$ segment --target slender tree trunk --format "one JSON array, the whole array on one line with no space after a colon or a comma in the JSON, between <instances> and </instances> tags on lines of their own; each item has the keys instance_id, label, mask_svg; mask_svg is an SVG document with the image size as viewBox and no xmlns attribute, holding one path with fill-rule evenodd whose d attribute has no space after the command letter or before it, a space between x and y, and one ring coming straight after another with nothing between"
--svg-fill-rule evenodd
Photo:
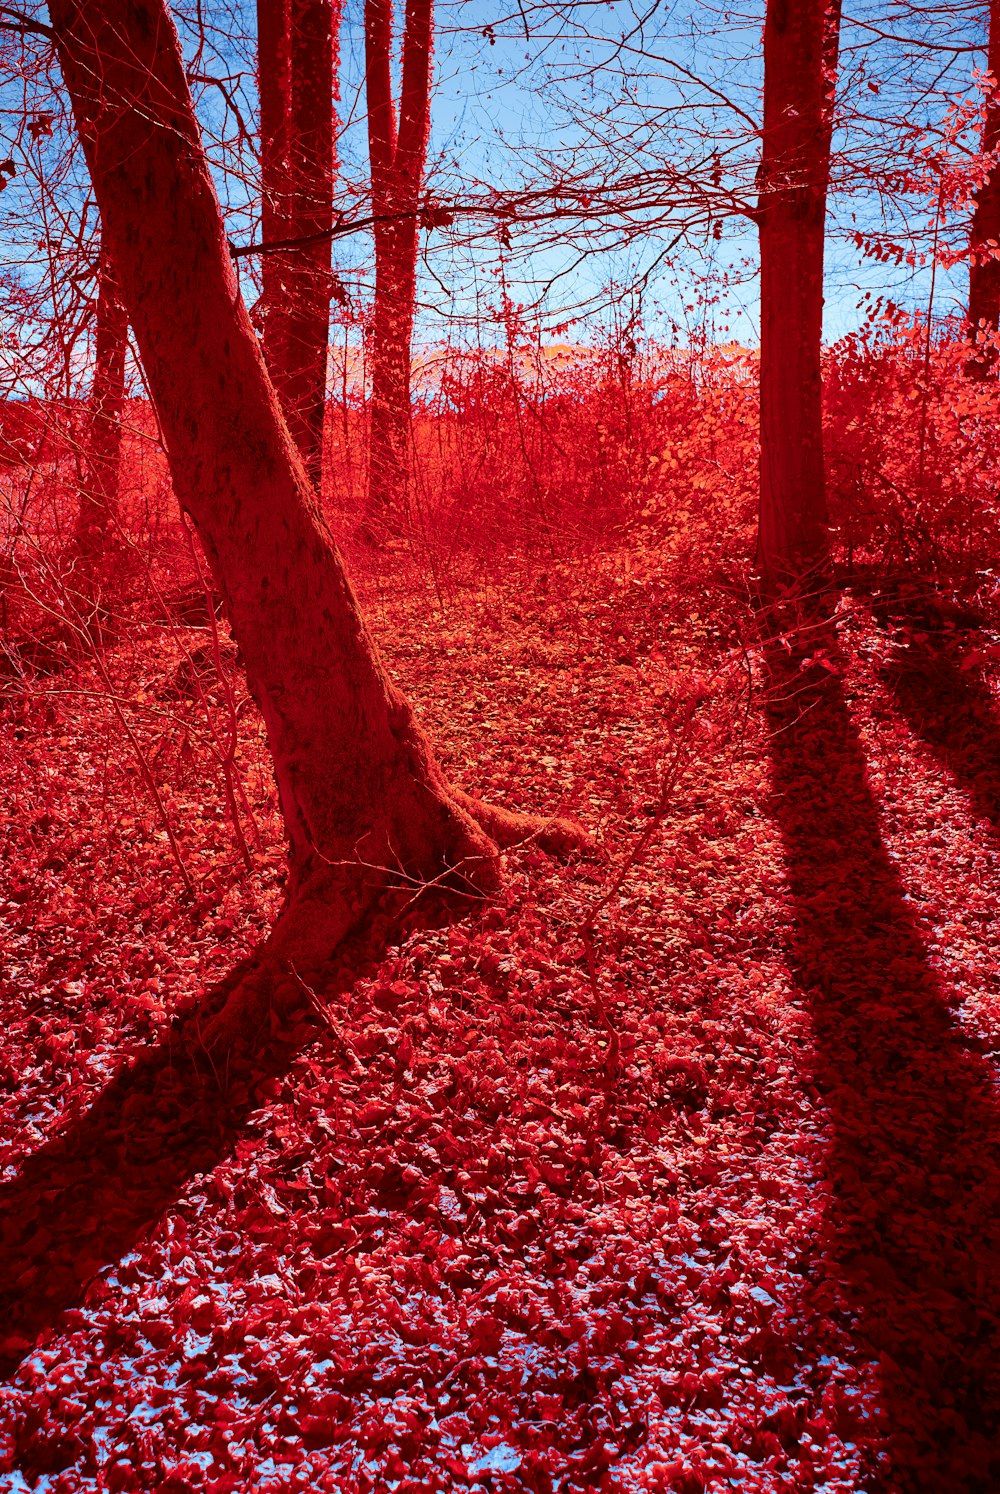
<instances>
[{"instance_id":1,"label":"slender tree trunk","mask_svg":"<svg viewBox=\"0 0 1000 1494\"><path fill-rule=\"evenodd\" d=\"M289 151L291 104L290 0L257 0L258 90L259 102L261 173L261 235L264 243L281 242L293 237ZM287 362L285 312L288 287L292 273L290 253L271 253L260 256L262 293L256 307L266 365L279 396Z\"/></svg>"},{"instance_id":2,"label":"slender tree trunk","mask_svg":"<svg viewBox=\"0 0 1000 1494\"><path fill-rule=\"evenodd\" d=\"M975 205L970 234L969 337L974 343L981 330L995 334L1000 326L1000 260L996 256L999 251L987 247L989 241L1000 245L1000 167L994 167L975 195ZM988 69L992 79L988 94L980 148L983 155L993 155L1000 147L1000 0L990 0L989 12ZM997 350L992 347L984 347L969 358L966 368L971 377L995 378L997 374Z\"/></svg>"},{"instance_id":3,"label":"slender tree trunk","mask_svg":"<svg viewBox=\"0 0 1000 1494\"><path fill-rule=\"evenodd\" d=\"M179 40L161 0L51 0L50 11L59 55L107 238L164 436L177 498L197 529L220 588L268 734L290 847L288 901L254 974L239 987L211 1032L221 1043L257 1027L266 1008L302 1003L288 965L307 977L317 974L343 936L365 924L381 891L440 878L471 888L492 888L497 877L494 841L524 834L524 818L479 806L447 785L408 703L390 680L366 625L278 403L232 269L223 222L185 79ZM554 845L579 833L558 824L547 838Z\"/></svg>"},{"instance_id":4,"label":"slender tree trunk","mask_svg":"<svg viewBox=\"0 0 1000 1494\"><path fill-rule=\"evenodd\" d=\"M823 567L827 554L827 514L823 449L821 358L825 221L840 18L840 0L768 0L764 33L764 114L758 209L761 257L760 484L758 564L766 584L802 577Z\"/></svg>"},{"instance_id":5,"label":"slender tree trunk","mask_svg":"<svg viewBox=\"0 0 1000 1494\"><path fill-rule=\"evenodd\" d=\"M393 244L377 256L375 298L370 327L370 354L372 381L370 414L368 516L394 525L407 510L410 469L410 431L411 349L413 317L413 277L406 273L406 247ZM402 265L397 258L397 247L401 249Z\"/></svg>"},{"instance_id":6,"label":"slender tree trunk","mask_svg":"<svg viewBox=\"0 0 1000 1494\"><path fill-rule=\"evenodd\" d=\"M294 224L296 237L327 234L333 226L334 161L334 100L341 0L292 0L291 168L294 191ZM297 288L291 300L290 324L291 372L288 403L295 411L292 428L318 492L320 487L327 383L330 305L333 282L331 271L332 241L328 238L297 250Z\"/></svg>"},{"instance_id":7,"label":"slender tree trunk","mask_svg":"<svg viewBox=\"0 0 1000 1494\"><path fill-rule=\"evenodd\" d=\"M264 242L328 234L333 224L334 158L334 97L341 0L258 0L258 27L262 178L262 226ZM321 482L331 289L331 240L325 240L263 257L263 291L261 307L265 357L287 421L317 491Z\"/></svg>"},{"instance_id":8,"label":"slender tree trunk","mask_svg":"<svg viewBox=\"0 0 1000 1494\"><path fill-rule=\"evenodd\" d=\"M75 544L82 592L92 601L101 576L113 568L113 557L119 550L119 507L122 418L124 410L128 320L119 294L113 265L102 243L99 267L95 333L95 364Z\"/></svg>"},{"instance_id":9,"label":"slender tree trunk","mask_svg":"<svg viewBox=\"0 0 1000 1494\"><path fill-rule=\"evenodd\" d=\"M414 317L419 210L429 130L429 98L433 29L433 0L408 0L405 15L398 125L392 93L391 66L393 19L392 0L365 0L366 81L369 147L376 262L375 294L370 326L371 396L368 512L371 519L393 523L406 509L410 465L410 412L411 348Z\"/></svg>"}]
</instances>

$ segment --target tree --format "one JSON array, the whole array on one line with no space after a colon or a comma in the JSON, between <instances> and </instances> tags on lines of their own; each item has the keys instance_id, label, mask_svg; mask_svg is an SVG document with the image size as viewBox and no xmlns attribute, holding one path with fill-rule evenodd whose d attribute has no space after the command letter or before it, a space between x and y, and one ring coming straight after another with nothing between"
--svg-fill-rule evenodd
<instances>
[{"instance_id":1,"label":"tree","mask_svg":"<svg viewBox=\"0 0 1000 1494\"><path fill-rule=\"evenodd\" d=\"M113 265L103 243L100 252L94 338L94 371L75 545L80 595L89 604L97 603L101 575L108 568L110 556L120 548L118 535L122 418L124 407L128 320L120 297Z\"/></svg>"},{"instance_id":2,"label":"tree","mask_svg":"<svg viewBox=\"0 0 1000 1494\"><path fill-rule=\"evenodd\" d=\"M259 110L261 175L261 236L264 244L280 243L291 236L289 150L290 114L290 57L288 0L257 0L257 73ZM285 285L291 272L288 254L273 252L261 256L262 293L255 307L255 319L260 327L263 352L272 381L280 398L286 361L284 313Z\"/></svg>"},{"instance_id":3,"label":"tree","mask_svg":"<svg viewBox=\"0 0 1000 1494\"><path fill-rule=\"evenodd\" d=\"M970 267L968 312L969 334L974 343L980 332L996 333L1000 327L1000 260L996 246L1000 241L1000 171L992 164L1000 145L1000 0L990 0L987 66L989 77L980 147L982 156L991 162L991 170L976 192L970 239ZM995 347L985 346L971 356L966 369L974 377L995 377L997 356Z\"/></svg>"},{"instance_id":4,"label":"tree","mask_svg":"<svg viewBox=\"0 0 1000 1494\"><path fill-rule=\"evenodd\" d=\"M764 108L757 216L761 255L760 484L758 564L766 584L805 576L823 566L827 552L827 514L822 434L821 356L825 220L840 21L840 0L768 0L764 33Z\"/></svg>"},{"instance_id":5,"label":"tree","mask_svg":"<svg viewBox=\"0 0 1000 1494\"><path fill-rule=\"evenodd\" d=\"M370 326L371 406L368 513L374 521L396 520L405 509L409 474L411 347L414 316L420 202L429 132L429 100L433 23L433 0L406 0L398 120L393 98L391 67L393 20L392 0L365 0L365 45L369 151L376 265L375 294Z\"/></svg>"},{"instance_id":6,"label":"tree","mask_svg":"<svg viewBox=\"0 0 1000 1494\"><path fill-rule=\"evenodd\" d=\"M262 256L263 294L259 304L266 361L286 419L317 490L321 481L330 302L335 283L331 273L331 240L334 182L334 100L341 0L258 0L258 77L260 108L263 242L306 241L286 251Z\"/></svg>"},{"instance_id":7,"label":"tree","mask_svg":"<svg viewBox=\"0 0 1000 1494\"><path fill-rule=\"evenodd\" d=\"M385 895L435 882L482 894L498 883L497 845L534 834L551 849L576 843L581 832L567 822L546 823L481 805L446 782L407 701L388 677L283 418L235 278L221 214L187 86L178 36L162 0L52 0L50 11L61 65L121 289L165 440L175 492L201 538L244 658L250 687L266 724L289 844L290 866L284 910L256 961L208 1032L209 1041L230 1042L253 1037L267 1009L294 1010L302 1002L300 977L315 976L347 935L362 932Z\"/></svg>"}]
</instances>

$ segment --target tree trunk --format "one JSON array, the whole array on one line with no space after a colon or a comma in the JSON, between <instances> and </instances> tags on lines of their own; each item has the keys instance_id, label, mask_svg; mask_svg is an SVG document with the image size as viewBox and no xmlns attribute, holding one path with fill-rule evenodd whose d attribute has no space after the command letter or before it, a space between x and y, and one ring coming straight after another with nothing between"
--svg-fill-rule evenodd
<instances>
[{"instance_id":1,"label":"tree trunk","mask_svg":"<svg viewBox=\"0 0 1000 1494\"><path fill-rule=\"evenodd\" d=\"M759 172L758 221L761 253L760 502L757 560L765 584L803 578L822 569L827 557L827 514L823 449L821 358L825 219L840 20L840 0L768 0L764 33L764 111L762 157Z\"/></svg>"},{"instance_id":2,"label":"tree trunk","mask_svg":"<svg viewBox=\"0 0 1000 1494\"><path fill-rule=\"evenodd\" d=\"M289 151L291 72L289 0L257 0L258 89L260 129L261 183L261 236L264 243L281 242L292 237ZM255 308L266 365L280 398L283 372L287 364L285 314L287 284L292 273L289 253L263 253L260 261L262 293Z\"/></svg>"},{"instance_id":3,"label":"tree trunk","mask_svg":"<svg viewBox=\"0 0 1000 1494\"><path fill-rule=\"evenodd\" d=\"M236 283L220 210L189 95L177 33L161 0L52 0L50 11L60 59L108 242L165 440L175 492L201 537L244 658L249 684L266 724L291 853L286 907L262 953L257 971L238 987L210 1035L227 1043L254 1032L268 1008L302 1003L288 964L307 978L321 969L342 937L364 925L381 893L401 885L414 889L438 878L471 890L490 890L497 879L494 838L518 839L529 823L519 816L487 810L447 786L407 701L390 680L363 617L282 414ZM579 832L558 823L546 837L552 845L571 842Z\"/></svg>"},{"instance_id":4,"label":"tree trunk","mask_svg":"<svg viewBox=\"0 0 1000 1494\"><path fill-rule=\"evenodd\" d=\"M120 584L122 552L119 499L121 484L121 421L126 403L126 357L129 350L129 322L118 289L114 267L102 241L97 279L97 307L94 319L94 381L91 390L76 528L71 549L73 598L90 629L102 630L106 598Z\"/></svg>"},{"instance_id":5,"label":"tree trunk","mask_svg":"<svg viewBox=\"0 0 1000 1494\"><path fill-rule=\"evenodd\" d=\"M429 130L429 98L433 25L433 0L407 0L404 28L401 89L398 128L392 94L391 67L393 0L365 0L366 83L369 145L376 267L375 294L370 326L371 395L368 514L375 521L395 523L406 510L410 463L410 407L411 345L414 318L419 209Z\"/></svg>"},{"instance_id":6,"label":"tree trunk","mask_svg":"<svg viewBox=\"0 0 1000 1494\"><path fill-rule=\"evenodd\" d=\"M996 245L1000 244L1000 168L993 168L975 194L975 205L970 234L970 273L968 319L970 340L974 343L981 332L996 333L1000 327L1000 261ZM1000 0L990 0L987 67L992 79L986 99L986 107L980 149L984 156L993 156L1000 147ZM973 378L995 378L997 374L997 349L986 345L967 360L966 370ZM994 245L992 250L986 246L991 239Z\"/></svg>"},{"instance_id":7,"label":"tree trunk","mask_svg":"<svg viewBox=\"0 0 1000 1494\"><path fill-rule=\"evenodd\" d=\"M341 0L291 0L292 39L291 156L294 231L296 238L328 234L333 227L334 161L334 100ZM332 239L326 238L296 250L296 287L290 300L289 341L291 353L288 404L293 411L292 428L318 493L321 479L327 381L330 305L333 282L331 271Z\"/></svg>"},{"instance_id":8,"label":"tree trunk","mask_svg":"<svg viewBox=\"0 0 1000 1494\"><path fill-rule=\"evenodd\" d=\"M112 263L102 243L100 255L95 333L95 364L75 544L81 594L94 603L102 574L113 568L112 557L120 550L119 517L120 465L124 403L128 320L120 298Z\"/></svg>"},{"instance_id":9,"label":"tree trunk","mask_svg":"<svg viewBox=\"0 0 1000 1494\"><path fill-rule=\"evenodd\" d=\"M327 234L333 225L335 63L339 33L341 0L258 0L258 30L262 181L262 228L264 243ZM318 492L321 483L331 289L331 240L325 240L262 257L263 292L261 300L265 356L285 417Z\"/></svg>"},{"instance_id":10,"label":"tree trunk","mask_svg":"<svg viewBox=\"0 0 1000 1494\"><path fill-rule=\"evenodd\" d=\"M369 351L372 381L370 415L368 517L395 526L407 510L410 467L410 424L411 350L415 273L407 273L407 256L415 272L415 243L412 255L405 243L385 245L376 258L376 289L370 328Z\"/></svg>"}]
</instances>

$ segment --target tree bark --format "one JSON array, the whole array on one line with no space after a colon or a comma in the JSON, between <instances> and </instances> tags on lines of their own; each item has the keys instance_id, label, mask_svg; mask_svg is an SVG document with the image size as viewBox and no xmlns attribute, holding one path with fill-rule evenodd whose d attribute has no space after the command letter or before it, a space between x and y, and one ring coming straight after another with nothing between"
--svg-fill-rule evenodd
<instances>
[{"instance_id":1,"label":"tree bark","mask_svg":"<svg viewBox=\"0 0 1000 1494\"><path fill-rule=\"evenodd\" d=\"M83 475L74 548L81 581L80 593L93 602L102 573L109 570L112 555L120 549L119 524L120 472L128 321L119 293L112 262L102 242L99 265L94 348L95 359Z\"/></svg>"},{"instance_id":2,"label":"tree bark","mask_svg":"<svg viewBox=\"0 0 1000 1494\"><path fill-rule=\"evenodd\" d=\"M411 349L414 315L420 202L429 132L429 98L433 32L433 0L408 0L405 14L398 126L392 92L391 65L393 18L392 0L365 0L366 83L369 149L376 266L375 292L369 338L372 384L370 421L368 515L376 521L395 523L406 510L410 467L410 415Z\"/></svg>"},{"instance_id":3,"label":"tree bark","mask_svg":"<svg viewBox=\"0 0 1000 1494\"><path fill-rule=\"evenodd\" d=\"M343 938L363 925L385 890L445 879L453 886L483 893L497 885L496 842L536 832L552 846L571 843L580 832L559 822L549 830L520 816L489 810L448 787L407 701L387 676L285 423L234 275L221 214L188 91L177 33L161 0L51 0L50 11L60 60L111 252L165 440L175 492L200 535L245 661L248 682L266 723L289 844L290 866L286 906L252 974L239 986L208 1036L226 1044L252 1037L268 1008L301 1005L300 986L287 969L316 974Z\"/></svg>"},{"instance_id":4,"label":"tree bark","mask_svg":"<svg viewBox=\"0 0 1000 1494\"><path fill-rule=\"evenodd\" d=\"M258 95L259 103L261 178L261 236L264 243L281 242L292 237L289 149L291 81L290 28L289 0L257 0ZM280 398L283 371L287 361L284 313L287 284L292 273L290 253L262 254L260 262L262 293L255 308L266 365Z\"/></svg>"},{"instance_id":5,"label":"tree bark","mask_svg":"<svg viewBox=\"0 0 1000 1494\"><path fill-rule=\"evenodd\" d=\"M757 560L765 585L805 577L824 568L828 544L822 428L821 357L825 221L839 36L840 0L768 0L764 33L764 113L757 216L761 250L760 501Z\"/></svg>"},{"instance_id":6,"label":"tree bark","mask_svg":"<svg viewBox=\"0 0 1000 1494\"><path fill-rule=\"evenodd\" d=\"M975 205L970 234L970 273L968 318L970 339L974 344L982 332L996 333L1000 327L1000 261L997 257L1000 240L1000 168L994 167L975 194ZM980 149L983 156L993 156L1000 148L1000 0L990 0L987 67L992 79L987 95ZM997 377L997 349L986 345L974 352L967 361L966 368L970 376L983 379Z\"/></svg>"},{"instance_id":7,"label":"tree bark","mask_svg":"<svg viewBox=\"0 0 1000 1494\"><path fill-rule=\"evenodd\" d=\"M327 234L333 225L334 162L334 100L341 0L258 0L258 30L262 181L262 228L264 243ZM317 491L321 483L331 289L331 241L327 239L262 257L263 292L261 300L265 357L287 421Z\"/></svg>"}]
</instances>

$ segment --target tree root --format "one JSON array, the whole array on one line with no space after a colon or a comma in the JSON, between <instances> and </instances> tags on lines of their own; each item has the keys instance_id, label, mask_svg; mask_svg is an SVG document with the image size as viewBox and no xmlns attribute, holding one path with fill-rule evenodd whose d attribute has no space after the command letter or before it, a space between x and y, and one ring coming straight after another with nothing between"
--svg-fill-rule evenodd
<instances>
[{"instance_id":1,"label":"tree root","mask_svg":"<svg viewBox=\"0 0 1000 1494\"><path fill-rule=\"evenodd\" d=\"M502 850L531 842L550 854L564 855L587 846L591 839L582 825L567 817L550 817L515 812L486 803L449 784L449 795Z\"/></svg>"},{"instance_id":2,"label":"tree root","mask_svg":"<svg viewBox=\"0 0 1000 1494\"><path fill-rule=\"evenodd\" d=\"M317 1022L309 993L313 986L344 988L351 983L347 971L371 966L402 929L415 901L412 891L404 891L364 868L338 869L313 878L294 893L267 936L250 957L239 976L226 993L222 1005L194 1026L195 1041L215 1069L229 1057L301 1042L301 1027ZM412 921L430 921L430 910L422 910Z\"/></svg>"},{"instance_id":3,"label":"tree root","mask_svg":"<svg viewBox=\"0 0 1000 1494\"><path fill-rule=\"evenodd\" d=\"M438 875L421 880L386 867L360 863L333 865L320 862L307 878L298 877L288 903L225 997L224 1004L196 1027L197 1041L215 1067L229 1055L242 1054L292 1039L295 1029L318 1020L310 993L313 987L344 986L344 965L367 966L401 935L406 924L425 926L441 919L450 920L492 895L500 886L498 850L532 842L552 854L564 854L588 844L585 829L571 820L521 814L489 806L459 790L449 789L456 843Z\"/></svg>"}]
</instances>

